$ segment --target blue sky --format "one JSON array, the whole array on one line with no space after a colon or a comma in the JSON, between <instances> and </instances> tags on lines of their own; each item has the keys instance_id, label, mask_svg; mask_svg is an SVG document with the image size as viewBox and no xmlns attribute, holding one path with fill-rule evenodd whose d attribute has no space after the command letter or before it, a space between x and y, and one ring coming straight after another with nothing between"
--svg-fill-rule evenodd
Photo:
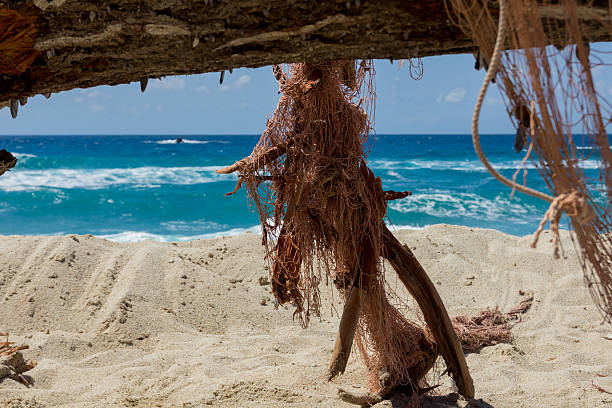
<instances>
[{"instance_id":1,"label":"blue sky","mask_svg":"<svg viewBox=\"0 0 612 408\"><path fill-rule=\"evenodd\" d=\"M277 93L278 85L273 77L271 66L255 69L236 69L231 76L226 72L224 84L219 86L219 73L188 76L179 76L150 81L146 92L142 94L138 83L73 90L54 95L48 100L41 96L31 98L26 106L20 108L19 117L13 121L7 108L0 111L1 134L257 134L262 132L267 118L274 110L279 97ZM474 57L470 54L423 58L424 74L420 81L411 79L407 64L402 68L383 59L375 62L377 95L375 126L377 133L418 134L470 133L473 106L485 72L473 70ZM514 133L497 87L493 85L489 90L481 117L481 133Z\"/></svg>"}]
</instances>

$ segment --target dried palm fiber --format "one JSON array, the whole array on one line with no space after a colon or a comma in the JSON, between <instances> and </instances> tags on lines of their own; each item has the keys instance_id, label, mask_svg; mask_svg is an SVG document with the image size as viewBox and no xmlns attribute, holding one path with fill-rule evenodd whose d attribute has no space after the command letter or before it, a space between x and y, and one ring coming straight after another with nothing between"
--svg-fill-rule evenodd
<instances>
[{"instance_id":1,"label":"dried palm fiber","mask_svg":"<svg viewBox=\"0 0 612 408\"><path fill-rule=\"evenodd\" d=\"M11 75L18 75L26 71L40 54L40 52L34 49L34 42L37 34L36 21L36 17L31 15L21 13L11 9L0 7L0 74Z\"/></svg>"},{"instance_id":2,"label":"dried palm fiber","mask_svg":"<svg viewBox=\"0 0 612 408\"><path fill-rule=\"evenodd\" d=\"M385 195L380 182L367 168L364 161L373 141L372 116L375 100L373 62L364 60L360 62L344 61L293 64L288 70L275 65L274 73L279 82L281 97L275 112L249 158L236 164L240 169L240 182L245 185L260 217L263 240L270 265L272 290L279 304L290 303L296 307L294 314L305 327L311 315L319 316L321 308L319 290L321 282L333 282L346 301L355 287L359 290L361 313L356 340L371 373L370 385L373 392L408 383L416 389L437 357L435 346L419 324L408 322L392 304L386 291L381 259L383 218L386 211Z\"/></svg>"},{"instance_id":3,"label":"dried palm fiber","mask_svg":"<svg viewBox=\"0 0 612 408\"><path fill-rule=\"evenodd\" d=\"M514 0L506 3L508 31L501 45L510 50L503 53L496 71L497 83L505 99L509 116L517 128L525 127L529 121L524 112L535 115L535 123L526 134L533 145L533 160L539 164L538 169L552 195L543 194L539 197L551 202L556 197L575 197L564 210L582 209L570 214L571 226L578 244L585 282L605 321L612 322L612 202L609 197L612 192L612 157L606 125L612 116L611 106L595 88L592 71L595 66L604 65L600 55L590 48L588 38L584 38L581 27L584 23L580 18L579 8L574 0L561 0L565 15L562 20L542 17L536 4L549 3L532 0ZM484 0L447 0L450 5L450 16L478 45L486 60L491 60L496 36L498 3ZM598 162L599 174L594 178L586 177L584 171L586 159ZM577 150L577 144L591 146L590 150ZM535 101L535 112L528 108L531 101ZM553 43L556 47L545 45Z\"/></svg>"}]
</instances>

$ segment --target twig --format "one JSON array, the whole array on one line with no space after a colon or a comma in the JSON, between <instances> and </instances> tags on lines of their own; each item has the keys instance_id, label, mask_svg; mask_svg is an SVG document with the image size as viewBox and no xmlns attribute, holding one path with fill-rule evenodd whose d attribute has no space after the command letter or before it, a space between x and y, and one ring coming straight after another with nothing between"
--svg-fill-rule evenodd
<instances>
[{"instance_id":1,"label":"twig","mask_svg":"<svg viewBox=\"0 0 612 408\"><path fill-rule=\"evenodd\" d=\"M397 191L390 190L386 190L388 191L384 191L384 198L386 201L390 201L404 198L411 195L411 191L395 192Z\"/></svg>"},{"instance_id":2,"label":"twig","mask_svg":"<svg viewBox=\"0 0 612 408\"><path fill-rule=\"evenodd\" d=\"M295 143L296 139L292 137L287 139L284 143L281 143L271 148L260 156L259 160L255 163L250 156L244 158L227 167L216 170L217 173L222 174L230 174L238 171L242 172L246 168L250 166L255 166L255 169L258 169L280 157L287 152L288 149Z\"/></svg>"},{"instance_id":3,"label":"twig","mask_svg":"<svg viewBox=\"0 0 612 408\"><path fill-rule=\"evenodd\" d=\"M612 392L609 391L601 387L594 383L594 380L592 380L591 383L594 388L599 391L603 393L609 394L612 395Z\"/></svg>"}]
</instances>

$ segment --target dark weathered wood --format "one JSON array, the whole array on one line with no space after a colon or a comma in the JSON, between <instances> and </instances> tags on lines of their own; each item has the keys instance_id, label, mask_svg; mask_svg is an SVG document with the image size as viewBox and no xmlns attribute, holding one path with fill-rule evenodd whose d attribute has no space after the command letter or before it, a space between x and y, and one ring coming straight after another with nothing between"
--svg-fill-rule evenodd
<instances>
[{"instance_id":1,"label":"dark weathered wood","mask_svg":"<svg viewBox=\"0 0 612 408\"><path fill-rule=\"evenodd\" d=\"M29 70L18 76L0 75L0 101L79 88L135 82L145 83L147 78L219 71L240 67L254 67L289 62L363 58L402 58L470 52L475 48L472 40L451 23L447 15L443 0L404 1L342 0L328 1L296 0L206 0L202 1L156 0L115 0L101 1L54 0L0 1L0 7L18 8L38 15L38 34L34 46L42 54ZM610 41L608 0L582 1L579 12L588 39L592 41ZM559 6L550 4L541 8L542 14L554 18L564 18Z\"/></svg>"},{"instance_id":2,"label":"dark weathered wood","mask_svg":"<svg viewBox=\"0 0 612 408\"><path fill-rule=\"evenodd\" d=\"M363 242L359 265L354 275L351 287L347 295L345 304L339 325L339 329L329 368L329 381L338 374L344 373L351 351L355 334L361 313L362 305L366 297L372 278L376 275L376 271L378 260L375 256L374 248L369 237L363 237L362 242Z\"/></svg>"},{"instance_id":3,"label":"dark weathered wood","mask_svg":"<svg viewBox=\"0 0 612 408\"><path fill-rule=\"evenodd\" d=\"M17 164L17 158L14 157L11 153L4 149L0 150L0 176L4 174L7 170L8 171L12 168Z\"/></svg>"},{"instance_id":4,"label":"dark weathered wood","mask_svg":"<svg viewBox=\"0 0 612 408\"><path fill-rule=\"evenodd\" d=\"M287 152L287 149L291 147L295 142L295 138L290 138L285 142L277 145L271 148L263 154L257 163L252 161L251 156L248 156L227 167L216 170L217 173L222 174L231 174L237 172L241 172L249 166L254 166L255 169L259 169L279 158Z\"/></svg>"},{"instance_id":5,"label":"dark weathered wood","mask_svg":"<svg viewBox=\"0 0 612 408\"><path fill-rule=\"evenodd\" d=\"M424 318L447 365L448 370L453 378L461 395L472 398L474 394L473 382L468 369L460 342L454 330L450 319L443 303L437 291L421 265L409 249L398 241L385 225L383 236L384 242L384 251L383 255L389 262L395 270L399 278L417 302L423 314Z\"/></svg>"},{"instance_id":6,"label":"dark weathered wood","mask_svg":"<svg viewBox=\"0 0 612 408\"><path fill-rule=\"evenodd\" d=\"M367 291L356 285L351 288L348 298L345 303L331 360L328 372L329 381L339 374L344 373L351 351L353 342L361 311L362 303Z\"/></svg>"}]
</instances>

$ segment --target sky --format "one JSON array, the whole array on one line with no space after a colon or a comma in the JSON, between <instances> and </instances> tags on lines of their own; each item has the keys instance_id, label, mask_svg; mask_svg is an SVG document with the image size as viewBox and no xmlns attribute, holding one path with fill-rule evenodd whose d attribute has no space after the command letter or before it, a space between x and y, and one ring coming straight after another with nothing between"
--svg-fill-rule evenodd
<instances>
[{"instance_id":1,"label":"sky","mask_svg":"<svg viewBox=\"0 0 612 408\"><path fill-rule=\"evenodd\" d=\"M277 83L272 74L273 69L269 66L255 69L235 69L231 75L226 73L223 85L219 85L219 73L168 77L161 80L150 80L146 92L141 94L139 83L79 89L53 94L49 101L40 95L30 99L27 105L20 108L18 119L12 119L8 109L0 110L0 134L8 135L41 134L154 134L171 135L194 134L260 134L264 128L266 120L273 112L279 99ZM486 72L474 70L474 58L471 53L423 58L423 77L419 80L411 79L407 63L402 67L387 60L375 61L377 99L375 119L375 131L380 134L471 134L471 121L474 104ZM514 133L497 86L491 85L481 114L480 133ZM603 82L603 87L611 87L606 93L612 94L612 83Z\"/></svg>"}]
</instances>

